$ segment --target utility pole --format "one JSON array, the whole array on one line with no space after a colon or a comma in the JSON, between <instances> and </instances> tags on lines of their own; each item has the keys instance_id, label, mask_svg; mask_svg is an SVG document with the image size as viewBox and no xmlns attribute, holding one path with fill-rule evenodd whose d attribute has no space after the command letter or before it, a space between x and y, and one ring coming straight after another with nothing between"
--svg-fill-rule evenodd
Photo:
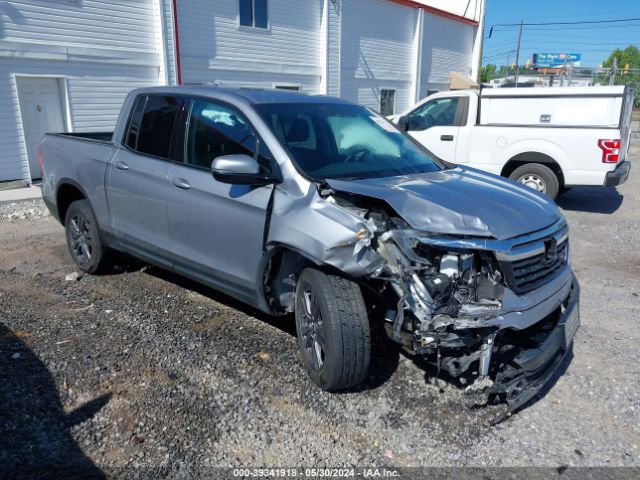
<instances>
[{"instance_id":1,"label":"utility pole","mask_svg":"<svg viewBox=\"0 0 640 480\"><path fill-rule=\"evenodd\" d=\"M521 20L520 25L518 40L517 50L516 50L515 81L515 87L517 88L518 84L519 70L519 58L521 45L521 41L523 26L523 20Z\"/></svg>"},{"instance_id":2,"label":"utility pole","mask_svg":"<svg viewBox=\"0 0 640 480\"><path fill-rule=\"evenodd\" d=\"M617 67L617 57L614 57L613 62L612 69L612 73L609 79L609 85L613 85L615 84L615 80Z\"/></svg>"}]
</instances>

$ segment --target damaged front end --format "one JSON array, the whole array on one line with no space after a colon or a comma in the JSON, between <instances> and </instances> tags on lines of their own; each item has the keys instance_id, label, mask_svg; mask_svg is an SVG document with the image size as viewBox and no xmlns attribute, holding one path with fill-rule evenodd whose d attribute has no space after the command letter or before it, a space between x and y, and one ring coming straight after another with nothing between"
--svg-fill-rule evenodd
<instances>
[{"instance_id":1,"label":"damaged front end","mask_svg":"<svg viewBox=\"0 0 640 480\"><path fill-rule=\"evenodd\" d=\"M410 353L424 355L438 368L470 391L507 402L512 411L526 402L549 380L567 354L578 323L578 287L570 268L568 228L563 218L538 232L506 240L431 234L414 229L390 208L359 196L330 191L324 198L359 215L365 227L357 232L353 245L353 256L377 256L364 280L384 299L387 306L385 326L388 336Z\"/></svg>"}]
</instances>

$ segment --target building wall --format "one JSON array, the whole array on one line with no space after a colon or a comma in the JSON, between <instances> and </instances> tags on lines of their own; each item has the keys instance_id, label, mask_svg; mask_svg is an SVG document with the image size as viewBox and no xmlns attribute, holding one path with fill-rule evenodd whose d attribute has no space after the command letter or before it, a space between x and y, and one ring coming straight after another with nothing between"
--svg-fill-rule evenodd
<instances>
[{"instance_id":1,"label":"building wall","mask_svg":"<svg viewBox=\"0 0 640 480\"><path fill-rule=\"evenodd\" d=\"M30 175L16 89L15 75L48 75L62 78L68 103L68 128L76 131L107 130L114 127L124 95L133 88L163 83L182 84L216 84L230 86L272 87L276 84L299 85L306 93L338 96L379 109L381 88L396 89L396 112L405 109L429 90L446 88L450 70L469 72L477 51L478 27L435 15L433 11L417 9L414 2L391 0L268 0L269 28L265 30L240 26L238 0L9 0L0 3L0 91L9 93L0 96L0 181L21 178L29 182ZM468 2L446 3L457 12ZM179 36L180 55L177 59L176 41Z\"/></svg>"},{"instance_id":2,"label":"building wall","mask_svg":"<svg viewBox=\"0 0 640 480\"><path fill-rule=\"evenodd\" d=\"M15 76L57 76L64 80L70 129L74 131L110 130L114 127L122 102L127 92L136 87L158 84L161 69L160 44L155 16L159 11L160 3L155 0L12 0L0 3L0 93L0 158L0 181L22 179L29 183L30 175L15 80Z\"/></svg>"},{"instance_id":3,"label":"building wall","mask_svg":"<svg viewBox=\"0 0 640 480\"><path fill-rule=\"evenodd\" d=\"M176 36L174 21L174 5L173 0L155 0L160 4L161 8L160 24L159 27L163 32L164 50L164 57L166 73L166 83L170 85L178 85L178 73L176 51Z\"/></svg>"},{"instance_id":4,"label":"building wall","mask_svg":"<svg viewBox=\"0 0 640 480\"><path fill-rule=\"evenodd\" d=\"M340 96L378 110L380 106L380 90L384 88L396 89L396 111L406 108L412 103L411 93L413 49L412 48L418 10L386 0L351 0L342 2L341 71Z\"/></svg>"},{"instance_id":5,"label":"building wall","mask_svg":"<svg viewBox=\"0 0 640 480\"><path fill-rule=\"evenodd\" d=\"M182 83L271 88L277 83L299 85L303 91L311 94L324 93L361 103L377 110L380 106L380 89L396 89L396 112L405 109L432 89L447 88L450 70L471 73L472 55L477 27L437 15L427 9L422 11L413 3L391 0L268 0L270 28L266 30L239 26L239 0L176 0ZM173 48L173 20L167 14L166 27L167 51ZM473 20L483 0L473 0L465 18ZM449 6L452 13L463 15L468 2L453 2ZM175 0L164 0L167 13Z\"/></svg>"},{"instance_id":6,"label":"building wall","mask_svg":"<svg viewBox=\"0 0 640 480\"><path fill-rule=\"evenodd\" d=\"M338 0L334 3L325 1L327 4L327 36L325 40L327 44L326 53L327 57L326 62L326 72L324 72L326 79L326 94L335 97L340 97L341 93L341 50L342 18L342 0Z\"/></svg>"},{"instance_id":7,"label":"building wall","mask_svg":"<svg viewBox=\"0 0 640 480\"><path fill-rule=\"evenodd\" d=\"M239 26L239 0L177 0L177 12L183 84L216 84L230 86L272 87L274 83L299 84L306 93L321 93L321 78L323 71L322 45L324 40L321 27L323 8L323 0L272 0L268 2L269 29L263 29Z\"/></svg>"},{"instance_id":8,"label":"building wall","mask_svg":"<svg viewBox=\"0 0 640 480\"><path fill-rule=\"evenodd\" d=\"M421 51L422 55L419 98L426 96L428 90L445 90L449 87L449 71L456 71L471 75L472 58L475 36L477 27L431 14L425 12L424 19Z\"/></svg>"}]
</instances>

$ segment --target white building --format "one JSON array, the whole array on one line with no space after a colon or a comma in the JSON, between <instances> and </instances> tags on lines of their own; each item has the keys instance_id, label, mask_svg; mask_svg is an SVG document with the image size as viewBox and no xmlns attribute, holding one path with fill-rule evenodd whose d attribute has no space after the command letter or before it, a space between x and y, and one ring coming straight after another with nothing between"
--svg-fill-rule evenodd
<instances>
[{"instance_id":1,"label":"white building","mask_svg":"<svg viewBox=\"0 0 640 480\"><path fill-rule=\"evenodd\" d=\"M0 181L21 179L28 183L39 176L36 147L45 131L107 131L113 129L124 95L133 88L156 84L201 84L299 89L307 93L340 96L389 114L403 109L432 90L447 89L449 71L461 71L476 78L480 57L484 0L10 0L0 2Z\"/></svg>"}]
</instances>

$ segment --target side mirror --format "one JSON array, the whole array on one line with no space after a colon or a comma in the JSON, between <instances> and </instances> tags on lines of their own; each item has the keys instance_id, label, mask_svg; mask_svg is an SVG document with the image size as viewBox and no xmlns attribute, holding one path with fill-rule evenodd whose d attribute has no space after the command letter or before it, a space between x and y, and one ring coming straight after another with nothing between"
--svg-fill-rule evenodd
<instances>
[{"instance_id":1,"label":"side mirror","mask_svg":"<svg viewBox=\"0 0 640 480\"><path fill-rule=\"evenodd\" d=\"M408 131L409 126L408 117L406 116L402 116L398 118L396 123L397 123L398 128L402 131Z\"/></svg>"},{"instance_id":2,"label":"side mirror","mask_svg":"<svg viewBox=\"0 0 640 480\"><path fill-rule=\"evenodd\" d=\"M245 154L236 154L217 157L212 162L211 169L213 176L217 181L228 184L249 185L264 185L280 183L281 179L260 173L260 166L255 158Z\"/></svg>"}]
</instances>

